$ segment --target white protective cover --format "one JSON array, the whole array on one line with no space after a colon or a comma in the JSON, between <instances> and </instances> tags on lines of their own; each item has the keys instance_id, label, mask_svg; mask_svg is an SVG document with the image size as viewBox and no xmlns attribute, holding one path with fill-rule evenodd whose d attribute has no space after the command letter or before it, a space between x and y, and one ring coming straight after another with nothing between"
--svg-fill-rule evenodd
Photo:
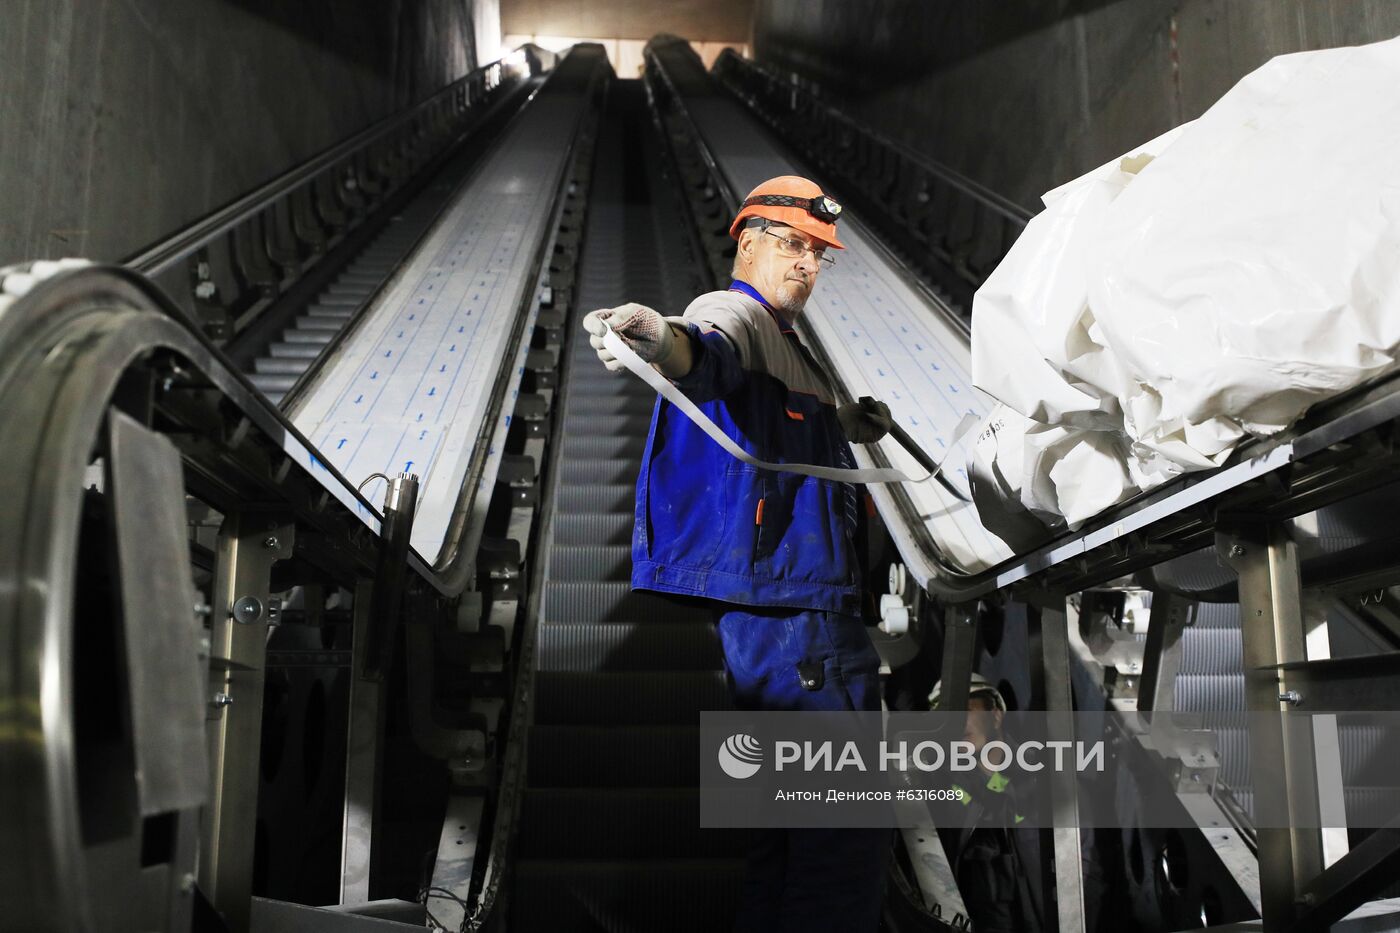
<instances>
[{"instance_id":1,"label":"white protective cover","mask_svg":"<svg viewBox=\"0 0 1400 933\"><path fill-rule=\"evenodd\" d=\"M1063 518L1071 528L1110 506L1183 472L1219 466L1242 439L1282 431L1312 405L1393 368L1400 331L1400 39L1372 45L1280 56L1249 75L1199 118L1044 196L1045 206L974 298L973 382L1000 401L1001 435L974 449L972 472L987 475L994 459L1002 491L1045 520ZM1007 439L1010 423L1022 424L1021 437Z\"/></svg>"}]
</instances>

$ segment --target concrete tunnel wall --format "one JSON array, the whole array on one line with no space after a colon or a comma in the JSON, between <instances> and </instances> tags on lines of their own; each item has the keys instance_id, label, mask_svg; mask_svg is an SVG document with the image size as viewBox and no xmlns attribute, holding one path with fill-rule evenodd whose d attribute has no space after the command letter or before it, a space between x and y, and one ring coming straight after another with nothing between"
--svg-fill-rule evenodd
<instances>
[{"instance_id":1,"label":"concrete tunnel wall","mask_svg":"<svg viewBox=\"0 0 1400 933\"><path fill-rule=\"evenodd\" d=\"M0 259L0 265L29 259L77 256L109 261L121 259L402 107L420 99L476 67L473 18L499 29L498 0L301 0L16 0L5 8L6 27L0 30ZM483 43L493 53L496 36Z\"/></svg>"},{"instance_id":2,"label":"concrete tunnel wall","mask_svg":"<svg viewBox=\"0 0 1400 933\"><path fill-rule=\"evenodd\" d=\"M1035 211L1041 194L1202 113L1238 80L1276 55L1294 51L1368 43L1400 35L1400 3L1386 0L1060 0L1046 3L987 3L982 0L758 0L755 15L755 58L815 81L829 100L878 131L955 168Z\"/></svg>"}]
</instances>

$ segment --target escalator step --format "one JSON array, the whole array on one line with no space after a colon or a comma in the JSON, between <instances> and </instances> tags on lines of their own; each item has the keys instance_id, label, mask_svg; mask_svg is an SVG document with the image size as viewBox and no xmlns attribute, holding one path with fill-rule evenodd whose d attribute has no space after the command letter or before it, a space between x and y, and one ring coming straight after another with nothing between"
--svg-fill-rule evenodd
<instances>
[{"instance_id":1,"label":"escalator step","mask_svg":"<svg viewBox=\"0 0 1400 933\"><path fill-rule=\"evenodd\" d=\"M644 397L653 400L656 396L655 391L636 378L623 379L619 378L601 382L583 379L576 374L570 377L570 397L632 398L632 399Z\"/></svg>"},{"instance_id":2,"label":"escalator step","mask_svg":"<svg viewBox=\"0 0 1400 933\"><path fill-rule=\"evenodd\" d=\"M568 411L601 415L621 414L626 415L649 415L655 405L657 395L648 387L640 384L635 391L617 392L574 392L571 380L568 400Z\"/></svg>"},{"instance_id":3,"label":"escalator step","mask_svg":"<svg viewBox=\"0 0 1400 933\"><path fill-rule=\"evenodd\" d=\"M309 317L304 316L297 319L295 326L297 330L308 332L314 331L337 332L343 329L344 324L343 320Z\"/></svg>"},{"instance_id":4,"label":"escalator step","mask_svg":"<svg viewBox=\"0 0 1400 933\"><path fill-rule=\"evenodd\" d=\"M630 510L626 512L576 512L555 515L553 522L555 546L566 545L594 544L602 546L630 544L634 522L633 514Z\"/></svg>"},{"instance_id":5,"label":"escalator step","mask_svg":"<svg viewBox=\"0 0 1400 933\"><path fill-rule=\"evenodd\" d=\"M368 296L368 292L350 293L338 293L328 290L317 297L316 302L318 306L328 309L338 309L348 312L359 306Z\"/></svg>"},{"instance_id":6,"label":"escalator step","mask_svg":"<svg viewBox=\"0 0 1400 933\"><path fill-rule=\"evenodd\" d=\"M635 503L635 483L630 483L568 486L561 488L558 495L557 510L562 513L577 512L608 512L625 513L630 517L633 512Z\"/></svg>"},{"instance_id":7,"label":"escalator step","mask_svg":"<svg viewBox=\"0 0 1400 933\"><path fill-rule=\"evenodd\" d=\"M603 485L614 485L634 482L638 474L639 464L635 458L569 458L562 461L559 474L561 482L570 484Z\"/></svg>"},{"instance_id":8,"label":"escalator step","mask_svg":"<svg viewBox=\"0 0 1400 933\"><path fill-rule=\"evenodd\" d=\"M698 725L700 710L728 710L732 707L723 671L674 672L541 672L536 673L534 722L546 724L607 724L618 725L667 724Z\"/></svg>"},{"instance_id":9,"label":"escalator step","mask_svg":"<svg viewBox=\"0 0 1400 933\"><path fill-rule=\"evenodd\" d=\"M515 849L520 858L695 858L738 857L746 850L746 832L700 828L699 789L693 788L530 788L525 791Z\"/></svg>"},{"instance_id":10,"label":"escalator step","mask_svg":"<svg viewBox=\"0 0 1400 933\"><path fill-rule=\"evenodd\" d=\"M706 623L681 623L669 622L625 623L547 622L539 626L536 663L539 670L556 671L716 671L722 666L722 658L713 626Z\"/></svg>"},{"instance_id":11,"label":"escalator step","mask_svg":"<svg viewBox=\"0 0 1400 933\"><path fill-rule=\"evenodd\" d=\"M255 372L262 374L283 374L295 376L300 376L309 367L311 360L303 358L261 357L255 361Z\"/></svg>"},{"instance_id":12,"label":"escalator step","mask_svg":"<svg viewBox=\"0 0 1400 933\"><path fill-rule=\"evenodd\" d=\"M300 359L309 361L314 359L319 355L321 347L316 344L276 342L269 346L269 355L275 357Z\"/></svg>"},{"instance_id":13,"label":"escalator step","mask_svg":"<svg viewBox=\"0 0 1400 933\"><path fill-rule=\"evenodd\" d=\"M1242 634L1240 628L1204 628L1186 631L1181 641L1182 647L1180 674L1239 673L1243 668Z\"/></svg>"},{"instance_id":14,"label":"escalator step","mask_svg":"<svg viewBox=\"0 0 1400 933\"><path fill-rule=\"evenodd\" d=\"M630 582L562 581L551 580L546 583L540 616L548 621L585 622L712 621L713 609L698 602L688 603L681 599L648 592L632 592Z\"/></svg>"},{"instance_id":15,"label":"escalator step","mask_svg":"<svg viewBox=\"0 0 1400 933\"><path fill-rule=\"evenodd\" d=\"M342 322L350 320L354 315L354 307L345 307L329 306L322 304L314 304L307 308L307 315L317 318L338 320Z\"/></svg>"},{"instance_id":16,"label":"escalator step","mask_svg":"<svg viewBox=\"0 0 1400 933\"><path fill-rule=\"evenodd\" d=\"M651 410L647 409L644 414L604 414L571 410L567 413L562 425L567 436L582 434L603 437L646 437L651 423Z\"/></svg>"},{"instance_id":17,"label":"escalator step","mask_svg":"<svg viewBox=\"0 0 1400 933\"><path fill-rule=\"evenodd\" d=\"M290 390L297 380L296 376L276 374L256 374L249 375L249 379L256 388L274 401L278 400Z\"/></svg>"},{"instance_id":18,"label":"escalator step","mask_svg":"<svg viewBox=\"0 0 1400 933\"><path fill-rule=\"evenodd\" d=\"M297 330L293 329L284 331L282 336L284 341L288 343L311 344L320 347L330 342L335 336L335 332L324 330Z\"/></svg>"},{"instance_id":19,"label":"escalator step","mask_svg":"<svg viewBox=\"0 0 1400 933\"><path fill-rule=\"evenodd\" d=\"M361 283L337 281L327 287L325 294L333 296L342 296L362 301L373 289Z\"/></svg>"},{"instance_id":20,"label":"escalator step","mask_svg":"<svg viewBox=\"0 0 1400 933\"><path fill-rule=\"evenodd\" d=\"M607 546L556 546L551 550L549 568L550 580L562 582L581 581L630 581L632 561L630 544Z\"/></svg>"},{"instance_id":21,"label":"escalator step","mask_svg":"<svg viewBox=\"0 0 1400 933\"><path fill-rule=\"evenodd\" d=\"M699 727L669 726L620 728L609 726L536 726L529 729L528 784L536 788L588 787L695 787L699 772Z\"/></svg>"},{"instance_id":22,"label":"escalator step","mask_svg":"<svg viewBox=\"0 0 1400 933\"><path fill-rule=\"evenodd\" d=\"M578 435L565 437L563 448L565 457L575 456L607 458L631 456L639 459L645 448L646 437L644 433L612 436Z\"/></svg>"},{"instance_id":23,"label":"escalator step","mask_svg":"<svg viewBox=\"0 0 1400 933\"><path fill-rule=\"evenodd\" d=\"M712 931L729 930L733 926L744 870L743 860L587 861L524 860L516 864L512 913L514 929L558 933L653 933L660 930L690 929ZM678 920L684 914L684 926Z\"/></svg>"}]
</instances>

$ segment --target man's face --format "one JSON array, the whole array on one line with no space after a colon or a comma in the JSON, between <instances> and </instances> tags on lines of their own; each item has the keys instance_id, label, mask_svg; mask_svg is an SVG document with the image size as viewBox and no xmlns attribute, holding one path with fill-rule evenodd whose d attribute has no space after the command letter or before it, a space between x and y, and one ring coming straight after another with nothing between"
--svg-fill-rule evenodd
<instances>
[{"instance_id":1,"label":"man's face","mask_svg":"<svg viewBox=\"0 0 1400 933\"><path fill-rule=\"evenodd\" d=\"M824 244L799 231L785 226L773 225L766 229L750 228L743 232L739 247L747 266L747 281L769 300L789 323L794 322L805 306L814 286L822 264L813 254L812 247L821 248ZM795 244L801 244L801 252L795 248Z\"/></svg>"},{"instance_id":2,"label":"man's face","mask_svg":"<svg viewBox=\"0 0 1400 933\"><path fill-rule=\"evenodd\" d=\"M981 696L969 697L966 722L962 740L972 743L980 761L981 750L988 742L1001 738L1002 712L994 707L988 698Z\"/></svg>"}]
</instances>

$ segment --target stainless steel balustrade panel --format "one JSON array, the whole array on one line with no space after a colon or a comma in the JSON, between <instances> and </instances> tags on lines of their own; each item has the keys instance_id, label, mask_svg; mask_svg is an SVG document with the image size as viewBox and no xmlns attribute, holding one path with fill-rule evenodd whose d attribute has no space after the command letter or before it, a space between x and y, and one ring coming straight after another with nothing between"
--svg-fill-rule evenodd
<instances>
[{"instance_id":1,"label":"stainless steel balustrade panel","mask_svg":"<svg viewBox=\"0 0 1400 933\"><path fill-rule=\"evenodd\" d=\"M531 260L552 218L556 190L583 107L573 95L551 98L542 95L508 129L503 141L457 198L331 361L324 366L290 417L326 457L354 483L376 473L416 472L422 478L420 505L412 536L413 549L431 561L438 554L476 446L489 413L491 389L502 366L516 366L516 385L527 340L507 359L524 288L539 272ZM372 502L383 493L377 479L363 490ZM507 425L512 411L509 396L499 416Z\"/></svg>"}]
</instances>

